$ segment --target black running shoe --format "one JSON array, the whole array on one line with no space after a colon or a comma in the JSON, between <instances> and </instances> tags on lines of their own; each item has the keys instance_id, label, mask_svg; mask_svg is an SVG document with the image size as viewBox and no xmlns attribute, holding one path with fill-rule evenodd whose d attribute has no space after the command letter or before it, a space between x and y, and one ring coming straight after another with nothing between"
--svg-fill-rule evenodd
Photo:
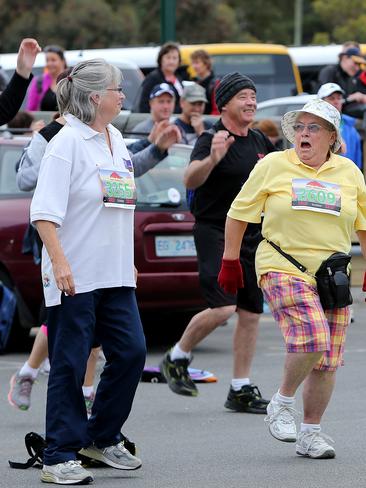
<instances>
[{"instance_id":1,"label":"black running shoe","mask_svg":"<svg viewBox=\"0 0 366 488\"><path fill-rule=\"evenodd\" d=\"M170 389L175 393L187 396L197 396L198 392L197 388L193 381L190 377L188 371L188 366L191 360L183 359L171 360L169 350L165 355L159 366L162 374L165 378Z\"/></svg>"},{"instance_id":2,"label":"black running shoe","mask_svg":"<svg viewBox=\"0 0 366 488\"><path fill-rule=\"evenodd\" d=\"M231 386L230 388L227 399L225 403L225 407L232 410L239 412L243 412L261 414L267 414L266 408L269 402L268 400L263 399L259 390L257 386L253 385L243 385L240 391L235 391Z\"/></svg>"}]
</instances>

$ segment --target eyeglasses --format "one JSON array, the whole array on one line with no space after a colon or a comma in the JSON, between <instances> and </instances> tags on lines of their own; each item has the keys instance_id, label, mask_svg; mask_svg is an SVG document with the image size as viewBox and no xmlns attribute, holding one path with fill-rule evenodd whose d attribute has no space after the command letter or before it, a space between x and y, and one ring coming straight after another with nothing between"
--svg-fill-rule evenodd
<instances>
[{"instance_id":1,"label":"eyeglasses","mask_svg":"<svg viewBox=\"0 0 366 488\"><path fill-rule=\"evenodd\" d=\"M310 133L314 134L318 133L321 129L325 129L328 130L326 128L320 125L314 123L312 124L308 124L296 123L298 124L294 124L293 128L296 133L302 133L306 128Z\"/></svg>"},{"instance_id":2,"label":"eyeglasses","mask_svg":"<svg viewBox=\"0 0 366 488\"><path fill-rule=\"evenodd\" d=\"M121 94L123 94L123 87L119 87L115 88L108 88L105 90L110 91L115 91Z\"/></svg>"}]
</instances>

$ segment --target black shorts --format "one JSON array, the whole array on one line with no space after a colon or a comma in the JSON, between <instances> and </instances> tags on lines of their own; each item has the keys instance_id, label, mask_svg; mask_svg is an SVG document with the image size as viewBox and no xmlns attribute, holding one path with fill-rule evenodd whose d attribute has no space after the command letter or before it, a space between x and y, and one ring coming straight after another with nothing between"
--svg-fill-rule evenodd
<instances>
[{"instance_id":1,"label":"black shorts","mask_svg":"<svg viewBox=\"0 0 366 488\"><path fill-rule=\"evenodd\" d=\"M221 262L224 249L224 229L220 226L209 223L195 223L194 230L194 239L197 252L200 284L202 293L207 303L210 308L216 308L229 305L237 305L237 307L254 313L263 313L263 296L261 291L257 284L257 279L255 271L255 249L250 249L243 247L240 254L240 260L242 265L244 276L244 288L238 290L237 296L225 293L223 289L218 285L217 279L221 266Z\"/></svg>"}]
</instances>

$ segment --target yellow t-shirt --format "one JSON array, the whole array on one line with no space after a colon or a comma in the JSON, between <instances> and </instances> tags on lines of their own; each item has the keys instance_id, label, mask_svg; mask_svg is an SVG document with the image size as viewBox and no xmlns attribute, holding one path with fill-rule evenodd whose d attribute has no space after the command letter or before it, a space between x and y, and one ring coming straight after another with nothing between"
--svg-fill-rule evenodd
<instances>
[{"instance_id":1,"label":"yellow t-shirt","mask_svg":"<svg viewBox=\"0 0 366 488\"><path fill-rule=\"evenodd\" d=\"M264 212L262 233L264 238L272 241L306 267L311 274L315 273L322 261L335 252L349 253L351 248L351 236L353 230L366 230L366 188L363 174L351 160L334 154L317 170L306 165L299 160L294 149L271 153L258 162L232 204L227 216L234 219L249 222L259 223ZM261 275L271 271L283 272L300 277L311 283L313 279L299 270L263 239L258 248L256 255L256 270L259 283Z\"/></svg>"}]
</instances>

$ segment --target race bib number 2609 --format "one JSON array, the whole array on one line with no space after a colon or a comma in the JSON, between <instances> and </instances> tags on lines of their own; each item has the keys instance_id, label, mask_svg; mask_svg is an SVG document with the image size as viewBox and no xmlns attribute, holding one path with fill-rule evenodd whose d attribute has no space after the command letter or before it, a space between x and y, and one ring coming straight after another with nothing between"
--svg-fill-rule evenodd
<instances>
[{"instance_id":1,"label":"race bib number 2609","mask_svg":"<svg viewBox=\"0 0 366 488\"><path fill-rule=\"evenodd\" d=\"M331 183L319 180L303 179L295 179L292 180L292 208L295 210L305 210L331 214L336 216L340 216L341 206L341 189L339 184Z\"/></svg>"}]
</instances>

